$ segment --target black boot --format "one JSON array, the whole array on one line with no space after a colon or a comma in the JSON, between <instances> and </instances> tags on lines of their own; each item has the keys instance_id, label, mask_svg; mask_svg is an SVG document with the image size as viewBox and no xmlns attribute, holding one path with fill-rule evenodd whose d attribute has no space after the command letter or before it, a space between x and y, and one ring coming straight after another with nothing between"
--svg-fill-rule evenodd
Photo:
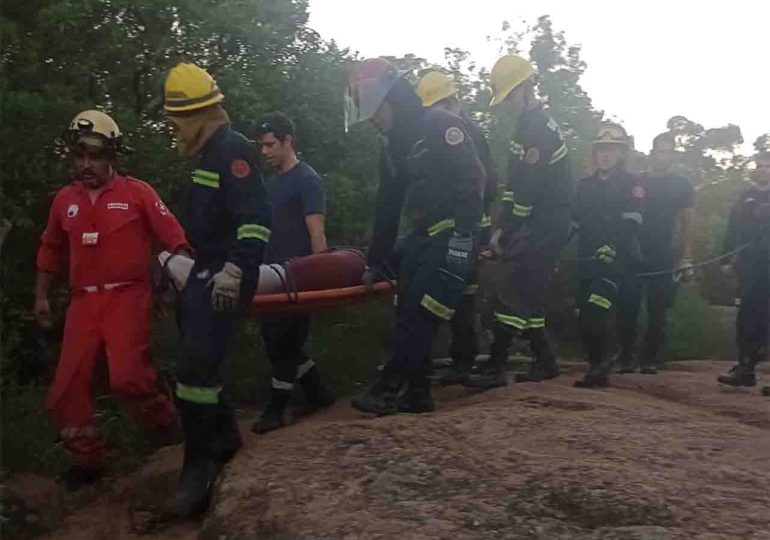
<instances>
[{"instance_id":1,"label":"black boot","mask_svg":"<svg viewBox=\"0 0 770 540\"><path fill-rule=\"evenodd\" d=\"M634 373L637 368L632 348L623 346L613 361L613 364L617 366L617 373L621 374Z\"/></svg>"},{"instance_id":2,"label":"black boot","mask_svg":"<svg viewBox=\"0 0 770 540\"><path fill-rule=\"evenodd\" d=\"M305 393L307 404L302 413L306 415L331 406L336 402L336 397L334 394L324 382L316 365L314 365L309 370L300 376L299 382Z\"/></svg>"},{"instance_id":3,"label":"black boot","mask_svg":"<svg viewBox=\"0 0 770 540\"><path fill-rule=\"evenodd\" d=\"M183 467L178 485L169 506L170 513L180 517L191 517L202 514L208 506L212 488L216 475L216 469L214 463L204 454L197 449L187 446L185 450Z\"/></svg>"},{"instance_id":4,"label":"black boot","mask_svg":"<svg viewBox=\"0 0 770 540\"><path fill-rule=\"evenodd\" d=\"M768 397L770 397L770 386L764 386L761 390L761 395Z\"/></svg>"},{"instance_id":5,"label":"black boot","mask_svg":"<svg viewBox=\"0 0 770 540\"><path fill-rule=\"evenodd\" d=\"M73 465L60 476L60 481L64 483L67 490L71 492L77 491L83 487L96 483L104 474L104 468L97 468L85 467L77 465Z\"/></svg>"},{"instance_id":6,"label":"black boot","mask_svg":"<svg viewBox=\"0 0 770 540\"><path fill-rule=\"evenodd\" d=\"M432 397L430 380L424 377L417 380L410 381L406 391L397 398L397 406L398 412L418 414L432 412L435 410L435 403Z\"/></svg>"},{"instance_id":7,"label":"black boot","mask_svg":"<svg viewBox=\"0 0 770 540\"><path fill-rule=\"evenodd\" d=\"M574 387L581 388L603 388L609 386L609 375L611 364L606 361L606 354L604 342L604 337L600 335L585 335L583 338L583 343L589 364L589 368L583 379L574 382Z\"/></svg>"},{"instance_id":8,"label":"black boot","mask_svg":"<svg viewBox=\"0 0 770 540\"><path fill-rule=\"evenodd\" d=\"M559 371L554 353L547 335L544 330L530 330L530 343L533 356L533 361L530 365L528 371L515 374L514 381L518 383L523 382L538 382L555 378L559 376Z\"/></svg>"},{"instance_id":9,"label":"black boot","mask_svg":"<svg viewBox=\"0 0 770 540\"><path fill-rule=\"evenodd\" d=\"M494 340L490 350L490 358L478 371L469 375L463 383L465 386L484 390L499 387L507 386L508 383L505 368L508 358L508 353L513 337L510 333L498 328L495 332Z\"/></svg>"},{"instance_id":10,"label":"black boot","mask_svg":"<svg viewBox=\"0 0 770 540\"><path fill-rule=\"evenodd\" d=\"M434 374L431 379L443 385L451 385L462 384L465 379L471 374L475 358L475 354L474 357L464 356L455 358L450 365L435 369Z\"/></svg>"},{"instance_id":11,"label":"black boot","mask_svg":"<svg viewBox=\"0 0 770 540\"><path fill-rule=\"evenodd\" d=\"M362 412L373 413L379 415L388 415L398 413L397 398L403 384L403 380L401 376L395 373L386 365L382 371L378 379L365 390L352 398L351 403L352 407Z\"/></svg>"},{"instance_id":12,"label":"black boot","mask_svg":"<svg viewBox=\"0 0 770 540\"><path fill-rule=\"evenodd\" d=\"M203 513L208 505L213 484L218 470L210 456L210 441L216 437L216 425L217 405L211 404L201 404L180 400L178 404L180 411L182 427L185 435L184 461L178 485L169 505L169 511L173 514L180 517L190 517Z\"/></svg>"},{"instance_id":13,"label":"black boot","mask_svg":"<svg viewBox=\"0 0 770 540\"><path fill-rule=\"evenodd\" d=\"M285 389L279 389L272 387L270 401L262 412L260 418L252 426L252 431L259 434L263 434L286 426L285 415L287 405L291 396L291 390Z\"/></svg>"},{"instance_id":14,"label":"black boot","mask_svg":"<svg viewBox=\"0 0 770 540\"><path fill-rule=\"evenodd\" d=\"M216 416L216 436L214 441L212 441L212 451L211 456L215 464L223 465L229 462L240 449L242 446L242 440L239 427L232 407L222 394L220 394L220 400L217 407Z\"/></svg>"},{"instance_id":15,"label":"black boot","mask_svg":"<svg viewBox=\"0 0 770 540\"><path fill-rule=\"evenodd\" d=\"M743 354L740 358L738 363L726 373L718 376L718 382L724 384L737 387L745 386L752 387L756 385L756 379L755 370L756 360L755 355L749 355Z\"/></svg>"}]
</instances>

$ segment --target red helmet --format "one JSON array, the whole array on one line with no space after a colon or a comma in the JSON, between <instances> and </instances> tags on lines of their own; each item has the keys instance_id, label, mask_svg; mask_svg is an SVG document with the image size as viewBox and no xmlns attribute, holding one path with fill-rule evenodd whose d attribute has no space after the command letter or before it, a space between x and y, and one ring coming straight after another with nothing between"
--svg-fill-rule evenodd
<instances>
[{"instance_id":1,"label":"red helmet","mask_svg":"<svg viewBox=\"0 0 770 540\"><path fill-rule=\"evenodd\" d=\"M400 75L395 66L387 60L382 58L371 58L362 61L355 65L348 75L348 84L345 97L345 131L352 125L369 119L373 116L384 100L387 94Z\"/></svg>"}]
</instances>

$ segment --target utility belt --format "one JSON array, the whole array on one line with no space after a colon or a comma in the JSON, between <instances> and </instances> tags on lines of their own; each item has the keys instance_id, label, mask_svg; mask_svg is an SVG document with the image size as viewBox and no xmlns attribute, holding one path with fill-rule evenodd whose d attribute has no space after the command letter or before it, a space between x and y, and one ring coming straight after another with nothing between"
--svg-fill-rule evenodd
<instances>
[{"instance_id":1,"label":"utility belt","mask_svg":"<svg viewBox=\"0 0 770 540\"><path fill-rule=\"evenodd\" d=\"M94 285L79 287L72 292L76 295L82 295L92 293L110 291L128 287L134 285L146 284L146 282L140 281L127 281L123 282L118 282Z\"/></svg>"}]
</instances>

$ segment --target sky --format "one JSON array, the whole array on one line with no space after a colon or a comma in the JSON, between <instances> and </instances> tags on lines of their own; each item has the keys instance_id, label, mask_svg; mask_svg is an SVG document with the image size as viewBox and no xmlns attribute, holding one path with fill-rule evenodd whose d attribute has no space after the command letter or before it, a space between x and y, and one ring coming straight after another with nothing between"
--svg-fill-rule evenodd
<instances>
[{"instance_id":1,"label":"sky","mask_svg":"<svg viewBox=\"0 0 770 540\"><path fill-rule=\"evenodd\" d=\"M582 45L582 58L589 66L581 82L597 108L605 111L609 117L623 122L641 151L648 151L653 137L666 129L666 120L675 115L683 115L709 128L735 124L741 126L747 152L759 134L770 132L770 3L766 0L734 0L719 3L691 0L539 0L530 3L507 0L444 1L430 0L310 0L310 26L323 36L365 56L414 54L437 63L443 59L443 47L458 47L469 51L478 64L490 69L500 54L499 45L487 38L501 35L501 23L507 19L516 28L523 28L541 15L550 14L556 30L564 30L568 44Z\"/></svg>"}]
</instances>

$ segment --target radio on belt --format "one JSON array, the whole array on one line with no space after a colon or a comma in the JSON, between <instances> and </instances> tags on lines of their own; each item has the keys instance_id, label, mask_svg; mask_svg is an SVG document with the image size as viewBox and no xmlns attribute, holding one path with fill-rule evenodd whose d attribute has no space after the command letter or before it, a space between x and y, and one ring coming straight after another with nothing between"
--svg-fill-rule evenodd
<instances>
[{"instance_id":1,"label":"radio on belt","mask_svg":"<svg viewBox=\"0 0 770 540\"><path fill-rule=\"evenodd\" d=\"M91 245L92 246L98 244L98 240L99 232L85 232L82 236L82 245L87 246Z\"/></svg>"}]
</instances>

